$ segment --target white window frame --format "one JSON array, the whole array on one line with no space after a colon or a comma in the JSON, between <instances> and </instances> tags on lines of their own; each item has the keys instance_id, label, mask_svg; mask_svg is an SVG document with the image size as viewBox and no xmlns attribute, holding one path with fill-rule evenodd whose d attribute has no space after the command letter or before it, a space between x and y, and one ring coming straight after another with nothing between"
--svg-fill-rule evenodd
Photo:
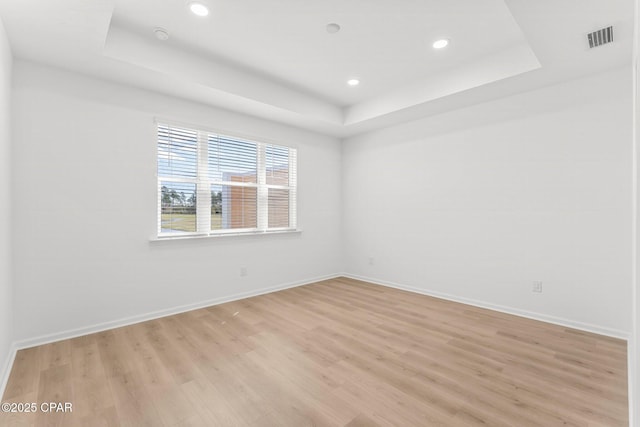
<instances>
[{"instance_id":1,"label":"white window frame","mask_svg":"<svg viewBox=\"0 0 640 427\"><path fill-rule=\"evenodd\" d=\"M229 132L212 130L199 126L188 125L171 121L155 119L156 166L158 161L158 126L165 126L186 129L196 132L197 136L197 174L196 179L171 176L162 176L156 168L157 194L157 215L156 236L151 240L170 240L177 239L245 235L258 235L297 232L301 231L297 226L297 148L270 141L259 141L255 138L240 136ZM234 182L210 179L208 171L208 139L210 135L214 135L256 144L257 152L257 183ZM216 230L211 230L211 185L219 185L257 188L257 226L253 228L240 228ZM195 184L197 200L196 205L196 232L162 232L162 182L171 182ZM289 185L266 184L266 150L268 146L283 147L289 149ZM268 227L269 220L268 189L281 189L289 191L289 227Z\"/></svg>"}]
</instances>

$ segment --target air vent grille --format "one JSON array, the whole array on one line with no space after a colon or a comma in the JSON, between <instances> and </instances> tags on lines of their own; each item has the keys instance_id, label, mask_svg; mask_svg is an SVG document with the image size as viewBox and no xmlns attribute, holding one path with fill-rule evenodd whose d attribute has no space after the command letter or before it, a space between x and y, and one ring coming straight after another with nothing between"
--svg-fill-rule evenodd
<instances>
[{"instance_id":1,"label":"air vent grille","mask_svg":"<svg viewBox=\"0 0 640 427\"><path fill-rule=\"evenodd\" d=\"M588 34L587 36L590 48L598 47L604 44L611 43L613 40L613 27L609 25L609 27L601 29L597 31Z\"/></svg>"}]
</instances>

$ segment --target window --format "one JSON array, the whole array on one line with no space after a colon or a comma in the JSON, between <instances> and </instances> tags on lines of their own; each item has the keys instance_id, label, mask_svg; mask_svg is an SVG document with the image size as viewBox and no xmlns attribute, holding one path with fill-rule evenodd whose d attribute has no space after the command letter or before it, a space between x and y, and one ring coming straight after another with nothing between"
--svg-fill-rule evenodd
<instances>
[{"instance_id":1,"label":"window","mask_svg":"<svg viewBox=\"0 0 640 427\"><path fill-rule=\"evenodd\" d=\"M226 135L163 124L158 124L157 130L158 192L158 237L209 235L294 230L296 226L296 150L289 147L253 141Z\"/></svg>"}]
</instances>

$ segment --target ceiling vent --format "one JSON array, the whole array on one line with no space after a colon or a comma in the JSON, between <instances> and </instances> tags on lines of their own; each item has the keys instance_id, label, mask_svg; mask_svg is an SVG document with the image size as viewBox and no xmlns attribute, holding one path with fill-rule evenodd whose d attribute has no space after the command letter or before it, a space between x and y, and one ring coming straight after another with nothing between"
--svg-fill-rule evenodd
<instances>
[{"instance_id":1,"label":"ceiling vent","mask_svg":"<svg viewBox=\"0 0 640 427\"><path fill-rule=\"evenodd\" d=\"M590 48L598 47L604 44L611 43L613 40L613 28L614 27L610 26L588 34L587 36Z\"/></svg>"}]
</instances>

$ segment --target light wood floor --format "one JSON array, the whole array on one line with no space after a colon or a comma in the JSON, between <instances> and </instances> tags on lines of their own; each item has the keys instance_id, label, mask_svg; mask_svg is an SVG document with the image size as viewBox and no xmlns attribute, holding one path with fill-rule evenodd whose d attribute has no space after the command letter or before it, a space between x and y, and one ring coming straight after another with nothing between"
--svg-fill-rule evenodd
<instances>
[{"instance_id":1,"label":"light wood floor","mask_svg":"<svg viewBox=\"0 0 640 427\"><path fill-rule=\"evenodd\" d=\"M502 426L628 426L627 399L626 345L623 341L348 279L336 279L19 351L2 401L7 402L72 402L72 414L0 414L0 425L73 426L308 426L446 426L469 425Z\"/></svg>"}]
</instances>

